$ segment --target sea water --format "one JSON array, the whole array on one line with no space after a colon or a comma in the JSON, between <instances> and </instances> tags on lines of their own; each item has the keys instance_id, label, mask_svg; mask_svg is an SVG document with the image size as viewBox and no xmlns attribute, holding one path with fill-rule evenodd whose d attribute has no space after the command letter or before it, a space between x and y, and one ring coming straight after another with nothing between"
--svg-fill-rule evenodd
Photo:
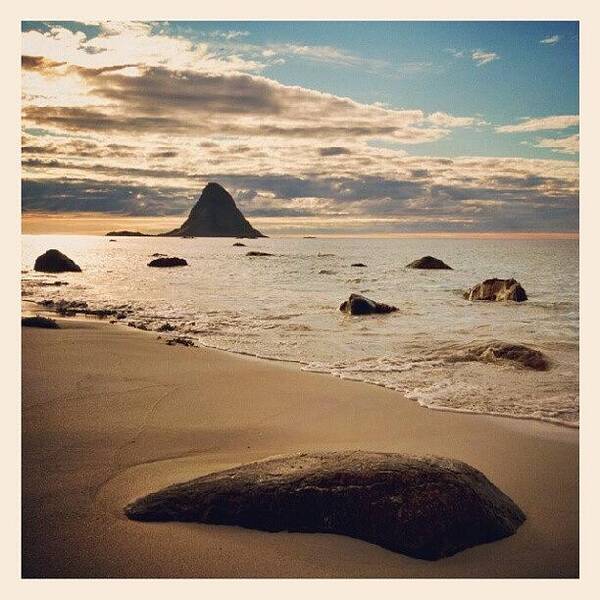
<instances>
[{"instance_id":1,"label":"sea water","mask_svg":"<svg viewBox=\"0 0 600 600\"><path fill-rule=\"evenodd\" d=\"M29 301L57 300L86 301L91 309L119 307L127 313L122 322L156 331L167 322L176 330L160 334L164 339L184 335L196 344L259 357L300 363L303 369L379 385L401 392L402 396L430 408L538 419L570 426L578 425L578 353L579 319L578 240L566 239L315 238L274 238L242 241L247 247L235 247L231 238L117 238L116 243L99 236L24 235L22 239L22 294ZM503 360L476 361L464 359L471 347L496 341L528 345L543 352L551 360L548 371L533 371ZM472 285L490 277L516 278L525 288L530 300L522 303L468 302L461 294ZM362 317L345 315L337 307L353 292L399 307L395 313ZM58 248L81 266L82 273L43 274L32 271L35 258L49 248ZM454 270L407 270L404 265L424 255L432 255L448 263ZM177 268L148 268L153 252L186 258L190 266ZM246 257L249 249L273 253L274 257ZM350 266L356 262L366 263L366 268ZM69 285L47 285L60 281Z\"/></svg>"}]
</instances>

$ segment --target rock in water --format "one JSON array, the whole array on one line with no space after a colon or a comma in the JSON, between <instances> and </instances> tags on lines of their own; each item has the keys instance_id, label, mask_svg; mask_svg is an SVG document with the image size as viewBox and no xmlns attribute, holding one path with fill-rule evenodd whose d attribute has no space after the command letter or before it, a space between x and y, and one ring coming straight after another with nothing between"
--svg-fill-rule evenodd
<instances>
[{"instance_id":1,"label":"rock in water","mask_svg":"<svg viewBox=\"0 0 600 600\"><path fill-rule=\"evenodd\" d=\"M492 342L472 347L465 354L465 360L473 360L485 362L493 362L499 360L509 361L519 364L523 367L535 370L542 371L548 370L550 365L546 356L538 350L519 344L513 344L501 342Z\"/></svg>"},{"instance_id":2,"label":"rock in water","mask_svg":"<svg viewBox=\"0 0 600 600\"><path fill-rule=\"evenodd\" d=\"M187 266L188 264L186 260L181 258L175 257L160 257L162 258L157 258L150 261L147 266L152 267L170 267Z\"/></svg>"},{"instance_id":3,"label":"rock in water","mask_svg":"<svg viewBox=\"0 0 600 600\"><path fill-rule=\"evenodd\" d=\"M437 560L478 544L491 542L514 534L526 517L517 505L477 470L461 461L432 457L413 457L400 454L356 451L299 454L259 461L171 486L135 501L124 508L128 518L140 521L179 521L239 526L273 532L279 531L340 534L364 540L415 558Z\"/></svg>"},{"instance_id":4,"label":"rock in water","mask_svg":"<svg viewBox=\"0 0 600 600\"><path fill-rule=\"evenodd\" d=\"M342 303L339 308L340 311L348 313L352 315L362 315L393 312L398 310L398 307L376 302L361 295L357 294L351 294L348 300Z\"/></svg>"},{"instance_id":5,"label":"rock in water","mask_svg":"<svg viewBox=\"0 0 600 600\"><path fill-rule=\"evenodd\" d=\"M253 238L266 237L251 226L237 207L232 197L223 187L216 183L208 183L183 225L177 229L162 235L182 237L190 236L209 237L234 237Z\"/></svg>"},{"instance_id":6,"label":"rock in water","mask_svg":"<svg viewBox=\"0 0 600 600\"><path fill-rule=\"evenodd\" d=\"M406 264L406 268L419 269L442 269L451 270L453 269L441 260L431 256L425 256L412 262L407 265Z\"/></svg>"},{"instance_id":7,"label":"rock in water","mask_svg":"<svg viewBox=\"0 0 600 600\"><path fill-rule=\"evenodd\" d=\"M519 302L526 301L528 298L526 293L522 286L514 279L494 279L488 279L474 286L468 291L463 294L465 298L472 301L512 301Z\"/></svg>"},{"instance_id":8,"label":"rock in water","mask_svg":"<svg viewBox=\"0 0 600 600\"><path fill-rule=\"evenodd\" d=\"M50 249L36 259L34 266L34 270L37 271L54 273L65 272L81 272L81 268L71 259L56 249Z\"/></svg>"}]
</instances>

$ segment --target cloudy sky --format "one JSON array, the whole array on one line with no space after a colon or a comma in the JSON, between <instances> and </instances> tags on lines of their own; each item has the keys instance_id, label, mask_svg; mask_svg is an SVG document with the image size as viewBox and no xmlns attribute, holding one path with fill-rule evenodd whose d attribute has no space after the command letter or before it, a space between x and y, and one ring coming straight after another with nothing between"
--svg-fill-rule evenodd
<instances>
[{"instance_id":1,"label":"cloudy sky","mask_svg":"<svg viewBox=\"0 0 600 600\"><path fill-rule=\"evenodd\" d=\"M90 217L175 219L187 213L208 180L223 183L252 222L271 234L304 231L327 233L477 232L502 231L572 232L578 230L579 147L578 25L570 22L266 22L89 22L26 22L22 28L22 206L26 217L48 220Z\"/></svg>"}]
</instances>

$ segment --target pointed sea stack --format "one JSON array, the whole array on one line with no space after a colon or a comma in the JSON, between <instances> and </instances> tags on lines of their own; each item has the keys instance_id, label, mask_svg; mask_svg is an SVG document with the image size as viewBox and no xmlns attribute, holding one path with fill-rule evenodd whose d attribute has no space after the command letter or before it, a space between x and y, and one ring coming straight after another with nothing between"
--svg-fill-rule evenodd
<instances>
[{"instance_id":1,"label":"pointed sea stack","mask_svg":"<svg viewBox=\"0 0 600 600\"><path fill-rule=\"evenodd\" d=\"M231 195L219 184L212 182L207 184L185 222L179 228L162 235L176 237L227 237L252 238L267 237L251 226L237 207Z\"/></svg>"}]
</instances>

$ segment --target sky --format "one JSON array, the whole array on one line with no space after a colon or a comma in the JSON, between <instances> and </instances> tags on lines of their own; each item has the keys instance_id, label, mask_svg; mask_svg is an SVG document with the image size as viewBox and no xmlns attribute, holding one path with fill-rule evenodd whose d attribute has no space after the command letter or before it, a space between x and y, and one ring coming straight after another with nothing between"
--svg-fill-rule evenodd
<instances>
[{"instance_id":1,"label":"sky","mask_svg":"<svg viewBox=\"0 0 600 600\"><path fill-rule=\"evenodd\" d=\"M434 232L577 232L579 195L579 30L577 22L250 22L23 22L22 27L22 209L25 217L37 219L38 230L49 223L90 219L173 218L186 215L208 180L224 184L249 220L272 234L298 232L376 234Z\"/></svg>"}]
</instances>

